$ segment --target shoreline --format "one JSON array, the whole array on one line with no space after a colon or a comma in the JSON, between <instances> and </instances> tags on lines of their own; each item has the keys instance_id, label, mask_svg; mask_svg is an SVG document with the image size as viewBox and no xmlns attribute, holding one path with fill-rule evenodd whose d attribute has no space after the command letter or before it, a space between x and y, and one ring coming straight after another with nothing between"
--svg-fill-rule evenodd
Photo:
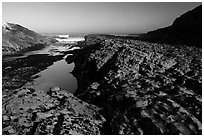
<instances>
[{"instance_id":1,"label":"shoreline","mask_svg":"<svg viewBox=\"0 0 204 137\"><path fill-rule=\"evenodd\" d=\"M17 134L30 134L28 135L40 134L102 134L100 130L102 125L105 121L104 117L99 113L100 109L97 106L89 104L77 98L71 93L58 87L53 87L46 91L40 90L34 88L32 83L28 84L35 77L30 77L52 65L55 62L64 58L68 53L62 51L61 55L49 56L49 54L38 54L30 55L26 57L18 59L8 60L3 63L3 94L2 101L3 107L2 114L3 118L2 129L2 134L6 135ZM73 62L73 58L66 58L66 62ZM74 54L78 49L70 51ZM52 129L48 123L51 123Z\"/></svg>"},{"instance_id":2,"label":"shoreline","mask_svg":"<svg viewBox=\"0 0 204 137\"><path fill-rule=\"evenodd\" d=\"M87 133L111 135L122 134L202 134L201 113L201 106L202 102L200 89L202 78L200 74L201 69L193 69L200 66L200 57L202 54L201 50L192 47L158 44L124 38L107 35L86 35L85 41L77 43L80 48L72 51L60 52L64 55L58 55L54 60L62 59L67 54L74 54L70 57L65 58L67 62L74 62L75 66L72 73L77 80L78 86L74 94L67 95L67 93L58 87L49 90L48 93L39 93L31 87L23 87L13 91L15 96L3 96L3 100L13 100L16 95L20 100L22 91L24 97L36 100L36 97L29 97L35 94L44 95L53 101L57 98L60 104L54 104L58 107L49 107L37 110L37 115L33 123L35 127L30 125L28 128L34 128L26 134L40 134L44 133L49 134L89 134ZM68 103L75 112L68 110L64 111L73 115L73 113L81 113L80 108L83 107L93 107L92 111L86 108L83 110L92 115L88 119L88 123L97 126L97 129L92 129L87 132L82 131L75 127L75 130L64 130L63 122L68 120L64 113L57 109L62 108ZM43 121L38 121L40 113L48 112L50 116L52 116L58 121L50 132L48 131L49 125L42 129L41 124L45 123L46 119L53 122L53 120L46 116L39 118ZM75 109L72 105L72 101L73 97L80 102L86 102L81 105L77 103L75 107L80 107ZM80 128L86 127L86 116L82 116ZM164 121L169 117L177 118L177 121ZM46 54L41 56L48 59L42 59L46 62L50 60ZM7 125L5 115L3 118L3 126ZM14 134L19 133L16 127L9 128L15 130ZM36 115L36 113L26 112L26 115ZM192 124L194 128L187 127L188 124ZM96 118L93 114L93 112L99 114ZM71 121L71 125L65 125L69 127L73 126ZM58 126L60 131L55 131ZM15 119L8 122L15 122ZM31 103L31 107L36 106ZM95 123L98 119L100 123ZM9 67L4 65L3 68ZM24 129L22 132L27 133ZM53 115L55 111L57 115ZM186 130L181 130L181 127ZM185 125L181 122L184 121Z\"/></svg>"}]
</instances>

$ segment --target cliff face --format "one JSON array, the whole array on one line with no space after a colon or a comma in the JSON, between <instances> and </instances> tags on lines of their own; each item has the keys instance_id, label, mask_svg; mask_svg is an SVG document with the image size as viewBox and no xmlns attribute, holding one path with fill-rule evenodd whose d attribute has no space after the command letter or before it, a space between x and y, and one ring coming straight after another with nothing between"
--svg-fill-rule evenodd
<instances>
[{"instance_id":1,"label":"cliff face","mask_svg":"<svg viewBox=\"0 0 204 137\"><path fill-rule=\"evenodd\" d=\"M86 37L86 46L79 51L75 58L75 67L73 74L77 77L78 83L78 89L75 94L75 95L83 100L96 105L102 108L102 112L106 119L102 131L107 134L202 134L202 97L202 77L201 73L202 69L201 63L202 51L198 48L182 46L175 46L156 44L134 40L130 40L118 38L106 38L105 36L95 35L90 35Z\"/></svg>"},{"instance_id":2,"label":"cliff face","mask_svg":"<svg viewBox=\"0 0 204 137\"><path fill-rule=\"evenodd\" d=\"M178 44L185 44L191 46L202 48L202 4L194 9L182 15L176 19L175 20L171 26L164 28L159 29L154 31L149 32L146 34L141 35L141 36L139 39L148 41L153 42L163 43Z\"/></svg>"},{"instance_id":3,"label":"cliff face","mask_svg":"<svg viewBox=\"0 0 204 137\"><path fill-rule=\"evenodd\" d=\"M47 44L53 41L53 39L46 37L42 36L39 34L33 31L19 25L17 24L7 23L2 26L2 51L3 55L12 54L13 54L30 49L37 49L41 48Z\"/></svg>"}]
</instances>

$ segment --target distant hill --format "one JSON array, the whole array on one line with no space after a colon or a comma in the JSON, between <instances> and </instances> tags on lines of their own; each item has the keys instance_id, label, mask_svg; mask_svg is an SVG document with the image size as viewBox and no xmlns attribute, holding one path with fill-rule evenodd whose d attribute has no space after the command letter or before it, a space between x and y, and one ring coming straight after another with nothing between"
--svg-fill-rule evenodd
<instances>
[{"instance_id":1,"label":"distant hill","mask_svg":"<svg viewBox=\"0 0 204 137\"><path fill-rule=\"evenodd\" d=\"M177 18L175 20L172 25L164 28L159 29L143 34L138 38L141 40L142 40L159 43L179 44L183 44L196 47L202 48L202 4L194 9L190 11L189 11Z\"/></svg>"},{"instance_id":2,"label":"distant hill","mask_svg":"<svg viewBox=\"0 0 204 137\"><path fill-rule=\"evenodd\" d=\"M17 24L9 23L5 23L2 27L2 54L5 55L15 54L21 52L23 52L29 50L39 49L52 42L54 42L55 41L51 38L43 36L37 33L22 26Z\"/></svg>"}]
</instances>

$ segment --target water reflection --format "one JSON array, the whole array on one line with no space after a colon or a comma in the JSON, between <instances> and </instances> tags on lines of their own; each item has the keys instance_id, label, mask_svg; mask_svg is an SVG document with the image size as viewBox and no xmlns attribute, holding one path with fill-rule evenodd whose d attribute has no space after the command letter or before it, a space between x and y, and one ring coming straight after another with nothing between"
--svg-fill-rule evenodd
<instances>
[{"instance_id":1,"label":"water reflection","mask_svg":"<svg viewBox=\"0 0 204 137\"><path fill-rule=\"evenodd\" d=\"M34 83L36 89L47 91L52 87L54 86L58 86L61 87L61 88L73 93L77 88L77 81L75 77L70 73L74 68L74 63L68 64L64 59L56 62L51 66L46 69L47 70L42 71L36 75L38 75L41 77L36 78L34 81L35 85Z\"/></svg>"}]
</instances>

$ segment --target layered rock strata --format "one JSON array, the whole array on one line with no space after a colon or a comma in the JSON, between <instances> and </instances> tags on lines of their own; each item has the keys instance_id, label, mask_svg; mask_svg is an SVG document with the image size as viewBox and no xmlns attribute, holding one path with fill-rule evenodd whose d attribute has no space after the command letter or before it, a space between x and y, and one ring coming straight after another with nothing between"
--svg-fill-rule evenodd
<instances>
[{"instance_id":1,"label":"layered rock strata","mask_svg":"<svg viewBox=\"0 0 204 137\"><path fill-rule=\"evenodd\" d=\"M103 109L103 114L106 119L102 129L105 134L202 134L202 60L202 50L194 47L168 45L162 44L156 44L134 40L120 39L113 39L98 35L86 35L85 47L78 52L75 57L75 67L73 74L77 77L78 83L78 89L75 93L75 95L83 100L96 105Z\"/></svg>"}]
</instances>

